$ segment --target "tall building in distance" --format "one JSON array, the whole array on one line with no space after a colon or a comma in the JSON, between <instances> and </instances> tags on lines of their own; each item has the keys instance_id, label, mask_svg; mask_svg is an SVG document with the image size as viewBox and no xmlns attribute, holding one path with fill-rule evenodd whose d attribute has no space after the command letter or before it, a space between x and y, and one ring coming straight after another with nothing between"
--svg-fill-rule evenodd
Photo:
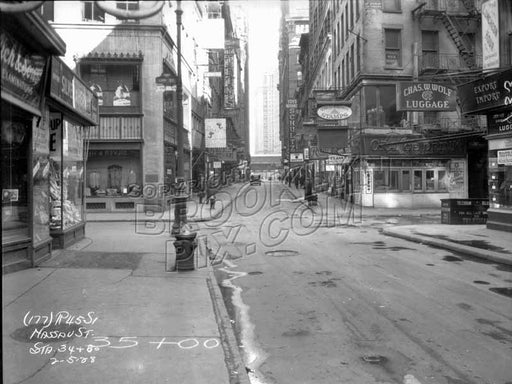
<instances>
[{"instance_id":1,"label":"tall building in distance","mask_svg":"<svg viewBox=\"0 0 512 384\"><path fill-rule=\"evenodd\" d=\"M279 136L279 93L277 87L277 82L278 76L276 72L268 72L263 75L262 85L257 91L257 99L255 104L257 112L255 125L256 129L256 155L273 155L280 154L281 146Z\"/></svg>"},{"instance_id":2,"label":"tall building in distance","mask_svg":"<svg viewBox=\"0 0 512 384\"><path fill-rule=\"evenodd\" d=\"M292 2L284 1L281 4L281 13L279 47L279 78L280 110L280 132L282 163L285 170L298 164L289 164L290 154L297 152L295 134L296 136L297 106L297 95L298 89L303 83L301 66L299 60L300 56L300 43L302 34L307 34L309 30L309 0L297 0Z\"/></svg>"}]
</instances>

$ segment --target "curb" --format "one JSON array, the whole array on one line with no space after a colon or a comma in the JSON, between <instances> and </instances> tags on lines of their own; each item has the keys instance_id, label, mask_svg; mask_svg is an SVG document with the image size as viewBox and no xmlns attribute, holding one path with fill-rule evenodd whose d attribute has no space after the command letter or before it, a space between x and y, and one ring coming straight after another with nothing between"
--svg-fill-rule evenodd
<instances>
[{"instance_id":1,"label":"curb","mask_svg":"<svg viewBox=\"0 0 512 384\"><path fill-rule=\"evenodd\" d=\"M229 380L229 384L251 384L246 369L244 361L238 348L238 343L231 325L231 320L228 315L220 289L211 267L209 265L208 270L209 276L207 279L207 284L210 294L214 311L225 356L225 361L228 372Z\"/></svg>"},{"instance_id":2,"label":"curb","mask_svg":"<svg viewBox=\"0 0 512 384\"><path fill-rule=\"evenodd\" d=\"M412 235L387 229L383 229L380 233L393 237L401 238L413 242L425 244L465 254L473 257L480 258L503 264L512 265L512 259L504 257L494 252L487 251L476 249L472 247L457 244L453 244L447 241L439 240L435 240L419 235Z\"/></svg>"}]
</instances>

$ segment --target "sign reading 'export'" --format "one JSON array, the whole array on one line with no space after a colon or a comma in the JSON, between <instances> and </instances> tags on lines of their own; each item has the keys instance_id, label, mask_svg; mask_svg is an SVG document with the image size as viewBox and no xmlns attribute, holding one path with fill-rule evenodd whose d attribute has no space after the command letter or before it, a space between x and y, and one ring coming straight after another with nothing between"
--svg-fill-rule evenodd
<instances>
[{"instance_id":1,"label":"sign reading 'export'","mask_svg":"<svg viewBox=\"0 0 512 384\"><path fill-rule=\"evenodd\" d=\"M456 91L453 89L444 85L428 82L400 82L398 85L397 100L397 111L452 111L456 109Z\"/></svg>"}]
</instances>

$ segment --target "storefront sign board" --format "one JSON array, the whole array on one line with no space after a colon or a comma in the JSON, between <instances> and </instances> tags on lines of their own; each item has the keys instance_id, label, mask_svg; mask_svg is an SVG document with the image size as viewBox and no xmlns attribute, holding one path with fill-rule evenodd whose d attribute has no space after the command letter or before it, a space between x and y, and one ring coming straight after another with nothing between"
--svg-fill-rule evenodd
<instances>
[{"instance_id":1,"label":"storefront sign board","mask_svg":"<svg viewBox=\"0 0 512 384\"><path fill-rule=\"evenodd\" d=\"M51 60L50 97L72 110L92 124L90 125L99 125L98 100L94 92L85 85L61 59L53 56Z\"/></svg>"},{"instance_id":2,"label":"storefront sign board","mask_svg":"<svg viewBox=\"0 0 512 384\"><path fill-rule=\"evenodd\" d=\"M506 112L491 114L487 114L487 121L488 133L489 135L494 134L512 133L512 111L510 112Z\"/></svg>"},{"instance_id":3,"label":"storefront sign board","mask_svg":"<svg viewBox=\"0 0 512 384\"><path fill-rule=\"evenodd\" d=\"M397 89L397 111L452 111L456 110L456 90L450 87L440 84L428 82L399 82Z\"/></svg>"},{"instance_id":4,"label":"storefront sign board","mask_svg":"<svg viewBox=\"0 0 512 384\"><path fill-rule=\"evenodd\" d=\"M500 164L509 166L512 165L512 149L508 149L510 150L505 150L497 151L497 163Z\"/></svg>"},{"instance_id":5,"label":"storefront sign board","mask_svg":"<svg viewBox=\"0 0 512 384\"><path fill-rule=\"evenodd\" d=\"M0 37L1 69L1 93L6 93L27 104L32 107L38 108L41 100L41 85L45 67L45 58L30 51L6 31L0 30Z\"/></svg>"},{"instance_id":6,"label":"storefront sign board","mask_svg":"<svg viewBox=\"0 0 512 384\"><path fill-rule=\"evenodd\" d=\"M369 155L398 156L415 156L419 155L452 156L465 156L465 140L456 138L444 140L426 139L419 138L413 135L404 135L399 139L396 137L390 137L388 138L376 135L365 135L364 142L365 153ZM360 151L359 144L352 146L352 152L357 153Z\"/></svg>"},{"instance_id":7,"label":"storefront sign board","mask_svg":"<svg viewBox=\"0 0 512 384\"><path fill-rule=\"evenodd\" d=\"M493 110L497 112L502 109L512 108L512 69L510 69L496 74L490 75L483 79L472 82L458 87L458 92L462 113L468 113L489 112Z\"/></svg>"},{"instance_id":8,"label":"storefront sign board","mask_svg":"<svg viewBox=\"0 0 512 384\"><path fill-rule=\"evenodd\" d=\"M321 118L327 120L341 120L346 119L352 115L352 110L349 106L343 105L322 105L317 110L317 115Z\"/></svg>"}]
</instances>

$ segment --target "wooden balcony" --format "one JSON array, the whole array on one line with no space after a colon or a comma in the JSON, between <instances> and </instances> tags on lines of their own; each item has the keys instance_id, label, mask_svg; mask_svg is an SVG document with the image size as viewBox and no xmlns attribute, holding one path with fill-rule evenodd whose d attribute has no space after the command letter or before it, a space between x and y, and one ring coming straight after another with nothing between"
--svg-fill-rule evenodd
<instances>
[{"instance_id":1,"label":"wooden balcony","mask_svg":"<svg viewBox=\"0 0 512 384\"><path fill-rule=\"evenodd\" d=\"M93 141L104 140L113 141L111 140L128 141L139 141L143 139L142 130L142 116L100 116L100 122L99 126L94 126L90 127L88 138Z\"/></svg>"}]
</instances>

